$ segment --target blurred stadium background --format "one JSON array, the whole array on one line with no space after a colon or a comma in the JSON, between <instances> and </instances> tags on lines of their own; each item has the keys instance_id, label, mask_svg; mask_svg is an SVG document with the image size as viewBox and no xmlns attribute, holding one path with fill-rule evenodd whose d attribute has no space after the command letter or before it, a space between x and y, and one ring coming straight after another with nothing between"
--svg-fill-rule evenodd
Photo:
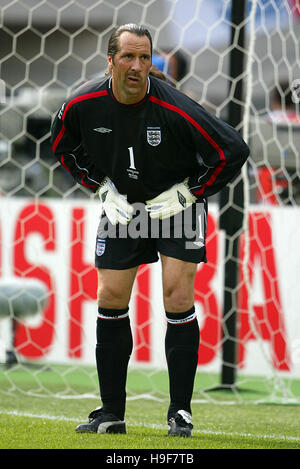
<instances>
[{"instance_id":1,"label":"blurred stadium background","mask_svg":"<svg viewBox=\"0 0 300 469\"><path fill-rule=\"evenodd\" d=\"M107 39L115 26L129 22L142 23L148 27L154 38L154 62L178 87L213 113L234 124L241 131L251 147L251 158L242 175L226 192L211 200L208 224L208 264L199 268L195 286L195 297L202 339L199 352L199 372L206 374L205 387L234 389L254 376L267 385L268 398L298 403L300 397L293 384L300 378L300 353L299 292L300 254L298 238L300 191L299 139L300 131L299 97L300 69L299 39L300 35L300 5L298 0L252 0L236 2L229 0L47 0L0 0L0 341L0 361L3 365L3 390L14 389L10 373L13 369L34 374L30 365L54 367L61 380L58 392L80 394L83 389L70 385L62 386L66 371L94 365L96 277L93 265L94 239L100 211L99 202L84 188L77 186L53 156L49 142L51 120L67 96L81 83L105 72ZM130 368L141 377L165 368L163 345L165 327L160 284L160 265L140 267L131 306L135 345ZM149 379L146 391L153 394L157 391L155 380ZM94 379L92 389L97 395L97 385ZM236 9L235 24L232 12L233 3ZM38 388L41 393L46 389L41 384ZM92 376L84 372L87 381Z\"/></svg>"}]
</instances>

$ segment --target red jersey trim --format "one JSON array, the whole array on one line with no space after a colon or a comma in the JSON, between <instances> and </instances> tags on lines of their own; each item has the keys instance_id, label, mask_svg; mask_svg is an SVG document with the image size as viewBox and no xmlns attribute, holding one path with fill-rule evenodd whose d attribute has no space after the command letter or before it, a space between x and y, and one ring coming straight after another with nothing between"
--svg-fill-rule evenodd
<instances>
[{"instance_id":1,"label":"red jersey trim","mask_svg":"<svg viewBox=\"0 0 300 469\"><path fill-rule=\"evenodd\" d=\"M220 162L218 166L213 173L208 181L201 186L201 189L192 191L195 195L200 196L202 195L206 187L212 185L219 174L222 170L226 164L226 160L225 155L223 151L211 136L190 116L184 111L176 106L166 102L159 99L154 96L150 96L149 99L150 101L155 103L170 110L179 114L190 122L204 137L215 149L218 153L220 158Z\"/></svg>"},{"instance_id":2,"label":"red jersey trim","mask_svg":"<svg viewBox=\"0 0 300 469\"><path fill-rule=\"evenodd\" d=\"M55 140L52 147L53 151L54 153L56 149L65 132L64 120L67 113L71 106L78 102L107 95L109 93L105 90L101 90L103 91L94 92L82 95L75 98L70 101L67 105L62 115L62 127ZM93 189L97 187L97 185L88 184L84 182L85 173L81 172L82 179L81 180L81 184L86 187L90 188L94 188ZM64 168L71 174L71 172L66 164L64 160L64 155L62 155L61 158L61 163Z\"/></svg>"},{"instance_id":3,"label":"red jersey trim","mask_svg":"<svg viewBox=\"0 0 300 469\"><path fill-rule=\"evenodd\" d=\"M98 187L97 185L93 184L88 184L84 182L84 178L85 176L84 172L81 171L80 173L82 177L80 182L81 184L82 185L89 188L93 188L94 189ZM71 174L72 174L70 170L66 164L64 160L64 155L61 155L61 156L60 160L62 165L65 169L65 170Z\"/></svg>"},{"instance_id":4,"label":"red jersey trim","mask_svg":"<svg viewBox=\"0 0 300 469\"><path fill-rule=\"evenodd\" d=\"M103 90L101 91L93 92L86 94L82 95L72 99L67 105L64 111L62 116L62 120L64 121L65 115L71 106L78 102L83 101L89 99L100 97L108 94L107 90Z\"/></svg>"},{"instance_id":5,"label":"red jersey trim","mask_svg":"<svg viewBox=\"0 0 300 469\"><path fill-rule=\"evenodd\" d=\"M56 149L58 144L63 136L65 131L64 122L65 117L67 113L71 106L78 102L107 95L109 95L108 94L107 90L101 90L103 91L94 92L82 95L75 98L70 101L69 102L65 108L63 113L62 116L62 120L63 124L61 129L54 142L52 148L54 153Z\"/></svg>"},{"instance_id":6,"label":"red jersey trim","mask_svg":"<svg viewBox=\"0 0 300 469\"><path fill-rule=\"evenodd\" d=\"M65 169L67 171L71 174L71 172L66 164L64 160L64 155L61 155L61 159L60 160L62 165Z\"/></svg>"}]
</instances>

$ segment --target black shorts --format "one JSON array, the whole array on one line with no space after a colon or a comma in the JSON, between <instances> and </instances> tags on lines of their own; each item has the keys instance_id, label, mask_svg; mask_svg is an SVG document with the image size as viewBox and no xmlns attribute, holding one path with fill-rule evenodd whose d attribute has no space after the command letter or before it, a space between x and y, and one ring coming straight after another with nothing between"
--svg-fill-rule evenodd
<instances>
[{"instance_id":1,"label":"black shorts","mask_svg":"<svg viewBox=\"0 0 300 469\"><path fill-rule=\"evenodd\" d=\"M207 262L206 255L207 201L204 199L195 203L177 215L164 220L150 219L142 204L135 208L134 217L128 225L111 225L104 212L101 217L97 232L95 255L95 264L97 268L121 270L155 262L159 259L159 254L194 263Z\"/></svg>"}]
</instances>

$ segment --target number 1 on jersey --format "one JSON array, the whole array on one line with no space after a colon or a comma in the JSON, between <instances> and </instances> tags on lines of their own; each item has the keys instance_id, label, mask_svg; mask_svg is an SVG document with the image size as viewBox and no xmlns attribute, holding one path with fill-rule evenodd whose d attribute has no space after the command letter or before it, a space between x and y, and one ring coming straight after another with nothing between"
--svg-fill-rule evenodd
<instances>
[{"instance_id":1,"label":"number 1 on jersey","mask_svg":"<svg viewBox=\"0 0 300 469\"><path fill-rule=\"evenodd\" d=\"M134 159L133 147L129 147L128 149L129 151L130 163L130 167L128 168L133 169L135 170L136 169Z\"/></svg>"},{"instance_id":2,"label":"number 1 on jersey","mask_svg":"<svg viewBox=\"0 0 300 469\"><path fill-rule=\"evenodd\" d=\"M129 178L133 179L138 180L139 176L139 172L136 168L135 165L134 156L133 147L128 147L129 152L130 164L129 168L127 169L127 173L129 177Z\"/></svg>"}]
</instances>

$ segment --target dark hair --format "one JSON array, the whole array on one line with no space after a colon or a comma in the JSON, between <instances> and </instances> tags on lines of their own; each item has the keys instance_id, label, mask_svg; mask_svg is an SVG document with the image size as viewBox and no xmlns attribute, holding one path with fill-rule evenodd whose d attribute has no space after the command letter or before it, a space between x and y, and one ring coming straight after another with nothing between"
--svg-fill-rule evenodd
<instances>
[{"instance_id":1,"label":"dark hair","mask_svg":"<svg viewBox=\"0 0 300 469\"><path fill-rule=\"evenodd\" d=\"M150 43L151 53L151 57L152 55L153 47L152 38L149 30L139 25L133 23L129 23L120 26L114 30L109 39L107 53L108 57L109 56L113 59L116 54L119 50L119 38L123 32L128 32L134 34L140 37L144 36L148 37ZM110 74L109 70L107 69L105 74Z\"/></svg>"},{"instance_id":2,"label":"dark hair","mask_svg":"<svg viewBox=\"0 0 300 469\"><path fill-rule=\"evenodd\" d=\"M150 75L155 77L163 81L167 81L167 78L165 74L154 65L152 65L149 73Z\"/></svg>"}]
</instances>

